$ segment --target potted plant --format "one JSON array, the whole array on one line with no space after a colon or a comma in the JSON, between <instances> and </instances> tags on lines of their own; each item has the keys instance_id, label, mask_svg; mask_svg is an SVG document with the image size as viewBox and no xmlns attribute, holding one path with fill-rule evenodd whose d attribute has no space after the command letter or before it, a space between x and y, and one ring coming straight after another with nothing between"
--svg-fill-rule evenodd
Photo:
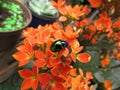
<instances>
[{"instance_id":1,"label":"potted plant","mask_svg":"<svg viewBox=\"0 0 120 90\"><path fill-rule=\"evenodd\" d=\"M40 24L43 25L48 24L53 22L57 19L58 15L58 13L56 9L52 6L50 1L48 0L26 0L24 1L27 6L31 11L33 15L33 19L30 25L31 26L36 27Z\"/></svg>"},{"instance_id":2,"label":"potted plant","mask_svg":"<svg viewBox=\"0 0 120 90\"><path fill-rule=\"evenodd\" d=\"M73 7L70 5L66 5L66 0L52 0L52 5L58 10L59 14L58 21L52 24L48 24L44 26L40 25L36 28L31 27L26 29L23 33L24 38L23 44L17 47L18 51L12 56L19 62L18 66L21 67L31 64L29 68L26 67L18 71L19 75L24 79L20 89L25 90L31 88L34 90L37 90L38 87L42 90L111 90L119 87L119 78L116 80L115 78L117 77L116 72L118 75L120 64L120 37L119 39L120 31L120 19L115 20L117 21L112 21L112 19L106 11L104 11L106 4L101 1L103 0L88 0L92 6L82 5L74 5ZM91 22L89 16L91 9L89 7L99 9L99 12Z\"/></svg>"},{"instance_id":3,"label":"potted plant","mask_svg":"<svg viewBox=\"0 0 120 90\"><path fill-rule=\"evenodd\" d=\"M20 2L16 0L10 0L4 1L6 0L0 0L0 43L1 41L0 47L0 51L3 51L8 50L13 48L17 42L21 34L22 30L26 28L30 23L32 19L31 14L31 13L27 7L23 4Z\"/></svg>"},{"instance_id":4,"label":"potted plant","mask_svg":"<svg viewBox=\"0 0 120 90\"><path fill-rule=\"evenodd\" d=\"M32 19L32 17L31 13L27 7L19 1L17 0L0 0L0 53L1 51L0 55L1 59L0 60L1 64L0 62L0 83L4 81L10 77L18 68L17 66L17 62L14 62L14 60L12 56L12 55L16 50L15 46L19 43L20 43L20 39L23 28L24 29L29 25Z\"/></svg>"}]
</instances>

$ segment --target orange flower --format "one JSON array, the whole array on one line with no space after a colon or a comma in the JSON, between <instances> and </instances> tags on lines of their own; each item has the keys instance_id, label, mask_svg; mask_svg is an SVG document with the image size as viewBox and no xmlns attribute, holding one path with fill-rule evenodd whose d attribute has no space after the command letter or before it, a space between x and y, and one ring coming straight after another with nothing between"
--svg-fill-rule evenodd
<instances>
[{"instance_id":1,"label":"orange flower","mask_svg":"<svg viewBox=\"0 0 120 90\"><path fill-rule=\"evenodd\" d=\"M61 77L55 76L53 76L48 73L42 73L39 75L39 79L41 86L41 90L65 90L64 86L63 85L63 81L64 81Z\"/></svg>"},{"instance_id":2,"label":"orange flower","mask_svg":"<svg viewBox=\"0 0 120 90\"><path fill-rule=\"evenodd\" d=\"M60 40L58 39L64 40L64 37L62 31L64 31L60 29L56 29L58 30L54 32L53 35L55 39L53 40Z\"/></svg>"},{"instance_id":3,"label":"orange flower","mask_svg":"<svg viewBox=\"0 0 120 90\"><path fill-rule=\"evenodd\" d=\"M51 57L47 59L47 67L50 67L48 68L53 67L60 62L61 62L61 59L57 57Z\"/></svg>"},{"instance_id":4,"label":"orange flower","mask_svg":"<svg viewBox=\"0 0 120 90\"><path fill-rule=\"evenodd\" d=\"M36 65L34 66L40 67L44 67L46 63L45 56L45 55L41 50L37 50L35 51L35 55L36 59L34 63Z\"/></svg>"},{"instance_id":5,"label":"orange flower","mask_svg":"<svg viewBox=\"0 0 120 90\"><path fill-rule=\"evenodd\" d=\"M29 63L30 60L34 59L34 52L33 47L29 41L27 40L29 39L25 39L24 41L24 45L22 45L17 48L19 51L14 54L13 56L18 62L19 60L19 67L22 66L23 66Z\"/></svg>"},{"instance_id":6,"label":"orange flower","mask_svg":"<svg viewBox=\"0 0 120 90\"><path fill-rule=\"evenodd\" d=\"M89 18L85 18L81 21L80 22L80 27L84 27L90 23L90 19Z\"/></svg>"},{"instance_id":7,"label":"orange flower","mask_svg":"<svg viewBox=\"0 0 120 90\"><path fill-rule=\"evenodd\" d=\"M112 84L111 80L105 80L104 82L104 86L106 90L112 90Z\"/></svg>"},{"instance_id":8,"label":"orange flower","mask_svg":"<svg viewBox=\"0 0 120 90\"><path fill-rule=\"evenodd\" d=\"M51 27L52 26L46 25L45 25L43 29L37 33L36 37L34 38L38 41L36 43L41 45L42 44L47 43L51 35L51 34L53 31ZM39 26L37 29L39 30Z\"/></svg>"},{"instance_id":9,"label":"orange flower","mask_svg":"<svg viewBox=\"0 0 120 90\"><path fill-rule=\"evenodd\" d=\"M64 81L64 86L66 89L70 88L72 90L92 90L92 86L89 86L90 82L89 79L90 81L93 77L91 73L92 72L88 72L86 73L86 77L83 76L83 72L82 69L79 69L79 74L76 73L76 69L73 69L70 71L70 75L67 77L65 83Z\"/></svg>"},{"instance_id":10,"label":"orange flower","mask_svg":"<svg viewBox=\"0 0 120 90\"><path fill-rule=\"evenodd\" d=\"M31 27L28 27L27 29L23 31L23 36L26 37L30 37L28 38L34 37L37 33L38 32L35 28ZM38 26L41 27L42 29L42 26Z\"/></svg>"},{"instance_id":11,"label":"orange flower","mask_svg":"<svg viewBox=\"0 0 120 90\"><path fill-rule=\"evenodd\" d=\"M89 80L93 79L93 77L92 72L86 72L86 76L87 80Z\"/></svg>"},{"instance_id":12,"label":"orange flower","mask_svg":"<svg viewBox=\"0 0 120 90\"><path fill-rule=\"evenodd\" d=\"M35 90L40 87L41 90L92 90L93 87L91 81L93 78L92 72L88 72L84 73L82 69L81 70L79 65L75 65L77 60L78 61L84 64L89 63L90 63L91 57L89 53L86 52L93 49L94 49L96 53L103 54L107 54L108 58L110 54L111 55L115 55L117 59L120 59L119 47L118 43L120 40L120 31L119 33L120 25L120 20L118 20L114 22L112 22L112 18L108 16L107 12L104 12L100 14L97 14L92 22L89 18L89 14L91 10L91 9L88 8L99 8L101 12L102 11L100 8L103 4L102 5L102 0L88 0L90 3L92 7L88 7L87 5L75 5L71 6L70 4L68 5L65 0L50 0L53 6L58 9L59 16L55 23L51 24L48 24L44 26L40 25L36 28L34 28L30 27L23 31L23 35L25 38L23 44L18 47L18 52L13 55L14 58L19 62L19 66L23 66L27 64L32 60L33 61L32 70L30 69L24 69L19 71L20 76L24 79L22 83L21 90L24 90L31 89ZM104 55L104 56L101 61L101 66L105 67L107 65L110 63L110 59L105 57L106 55ZM104 51L109 49L109 47L105 50L103 45L101 48L97 48L102 44L104 43L106 47L107 45L106 44L108 44L112 45L113 49L113 51ZM107 80L104 83L106 90L111 90L111 85L112 85L111 81ZM97 85L100 82L96 82ZM106 41L108 41L108 43L105 43ZM112 14L115 11L113 10Z\"/></svg>"},{"instance_id":13,"label":"orange flower","mask_svg":"<svg viewBox=\"0 0 120 90\"><path fill-rule=\"evenodd\" d=\"M96 26L97 30L104 31L102 30L107 29L111 28L112 24L112 21L110 17L109 18L106 12L103 13L99 15L100 18L99 19L94 21L94 25ZM107 32L106 30L105 32Z\"/></svg>"},{"instance_id":14,"label":"orange flower","mask_svg":"<svg viewBox=\"0 0 120 90\"><path fill-rule=\"evenodd\" d=\"M56 2L52 0L53 1L51 1L53 6L58 9L59 13L63 15L63 16L67 16L67 17L78 20L79 18L80 17L84 15L89 13L90 11L87 7L87 5L83 6L82 5L80 6L76 5L72 7L71 5L66 5L65 0L59 0ZM69 16L70 16L71 17L69 17ZM61 17L60 16L60 18L61 18ZM65 18L64 17L64 19L65 19Z\"/></svg>"},{"instance_id":15,"label":"orange flower","mask_svg":"<svg viewBox=\"0 0 120 90\"><path fill-rule=\"evenodd\" d=\"M102 67L103 67L107 66L110 62L110 59L106 58L104 59L102 59L101 62Z\"/></svg>"},{"instance_id":16,"label":"orange flower","mask_svg":"<svg viewBox=\"0 0 120 90\"><path fill-rule=\"evenodd\" d=\"M89 54L85 53L81 53L77 55L77 58L80 62L85 63L89 62L91 60L91 56Z\"/></svg>"},{"instance_id":17,"label":"orange flower","mask_svg":"<svg viewBox=\"0 0 120 90\"><path fill-rule=\"evenodd\" d=\"M54 1L56 0L51 0L52 5L56 8L59 12L60 13L63 15L67 15L67 11L65 10L66 4L65 0L60 0Z\"/></svg>"},{"instance_id":18,"label":"orange flower","mask_svg":"<svg viewBox=\"0 0 120 90\"><path fill-rule=\"evenodd\" d=\"M56 8L59 9L64 6L65 2L65 0L57 0L57 3L55 0L51 0L52 5Z\"/></svg>"},{"instance_id":19,"label":"orange flower","mask_svg":"<svg viewBox=\"0 0 120 90\"><path fill-rule=\"evenodd\" d=\"M38 81L39 83L38 78L38 72L39 72L37 67L33 66L32 71L28 69L24 69L19 71L19 75L24 79L22 83L21 90L24 90L32 88L32 89L36 90L38 86Z\"/></svg>"},{"instance_id":20,"label":"orange flower","mask_svg":"<svg viewBox=\"0 0 120 90\"><path fill-rule=\"evenodd\" d=\"M61 77L55 76L54 75L48 87L49 89L47 90L66 90L64 86L63 85L63 81L64 81Z\"/></svg>"},{"instance_id":21,"label":"orange flower","mask_svg":"<svg viewBox=\"0 0 120 90\"><path fill-rule=\"evenodd\" d=\"M119 50L117 54L116 52L116 56L117 60L119 60L120 62L120 52Z\"/></svg>"},{"instance_id":22,"label":"orange flower","mask_svg":"<svg viewBox=\"0 0 120 90\"><path fill-rule=\"evenodd\" d=\"M65 28L65 31L63 31L64 38L69 39L67 40L71 39L75 39L78 38L79 35L78 35L80 31L81 30L78 30L74 31L72 27L69 25Z\"/></svg>"},{"instance_id":23,"label":"orange flower","mask_svg":"<svg viewBox=\"0 0 120 90\"><path fill-rule=\"evenodd\" d=\"M118 19L118 20L114 22L112 27L116 29L119 29L120 31L120 19Z\"/></svg>"},{"instance_id":24,"label":"orange flower","mask_svg":"<svg viewBox=\"0 0 120 90\"><path fill-rule=\"evenodd\" d=\"M91 42L93 43L91 44L96 44L97 42L96 38L92 38Z\"/></svg>"},{"instance_id":25,"label":"orange flower","mask_svg":"<svg viewBox=\"0 0 120 90\"><path fill-rule=\"evenodd\" d=\"M43 73L39 74L39 79L41 86L41 90L45 90L50 82L52 78L52 76L48 73Z\"/></svg>"},{"instance_id":26,"label":"orange flower","mask_svg":"<svg viewBox=\"0 0 120 90\"><path fill-rule=\"evenodd\" d=\"M86 28L92 32L96 32L96 27L92 25L88 25L90 26L86 26L88 27Z\"/></svg>"},{"instance_id":27,"label":"orange flower","mask_svg":"<svg viewBox=\"0 0 120 90\"><path fill-rule=\"evenodd\" d=\"M97 8L101 6L102 2L101 0L88 0L93 8Z\"/></svg>"},{"instance_id":28,"label":"orange flower","mask_svg":"<svg viewBox=\"0 0 120 90\"><path fill-rule=\"evenodd\" d=\"M77 72L76 68L72 68L69 73L70 73L71 76L77 76Z\"/></svg>"},{"instance_id":29,"label":"orange flower","mask_svg":"<svg viewBox=\"0 0 120 90\"><path fill-rule=\"evenodd\" d=\"M79 20L80 17L87 14L89 10L88 9L87 5L85 6L84 6L80 5L82 6L76 5L73 7L72 7L69 5L65 7L67 8L65 9L68 13L69 16L74 19Z\"/></svg>"},{"instance_id":30,"label":"orange flower","mask_svg":"<svg viewBox=\"0 0 120 90\"><path fill-rule=\"evenodd\" d=\"M67 75L70 70L71 69L69 65L64 65L63 63L59 63L61 64L58 64L51 69L51 73L55 76L59 76L58 75L65 78L66 76L67 78Z\"/></svg>"},{"instance_id":31,"label":"orange flower","mask_svg":"<svg viewBox=\"0 0 120 90\"><path fill-rule=\"evenodd\" d=\"M86 33L83 35L82 36L85 40L90 41L94 44L95 42L96 44L96 40L94 36L96 32L96 27L92 25L90 25L86 27Z\"/></svg>"},{"instance_id":32,"label":"orange flower","mask_svg":"<svg viewBox=\"0 0 120 90\"><path fill-rule=\"evenodd\" d=\"M71 18L79 19L79 14L81 16L85 13L78 14L78 13L80 9L81 8L77 5L76 5L72 8L70 5L66 7L66 9L68 13L69 16L70 14ZM78 11L77 12L77 10L78 10Z\"/></svg>"},{"instance_id":33,"label":"orange flower","mask_svg":"<svg viewBox=\"0 0 120 90\"><path fill-rule=\"evenodd\" d=\"M70 47L71 45L72 52L76 54L80 52L81 50L82 52L83 46L80 46L80 44L77 39L73 39L75 40L71 40L71 42L69 42Z\"/></svg>"},{"instance_id":34,"label":"orange flower","mask_svg":"<svg viewBox=\"0 0 120 90\"><path fill-rule=\"evenodd\" d=\"M52 42L50 40L47 44L45 55L47 55L45 57L46 65L48 68L53 67L61 61L60 57L63 53L58 53L60 52L53 53L50 49ZM64 50L62 51L64 52ZM66 50L65 49L65 51L66 51Z\"/></svg>"},{"instance_id":35,"label":"orange flower","mask_svg":"<svg viewBox=\"0 0 120 90\"><path fill-rule=\"evenodd\" d=\"M76 56L81 50L82 52L83 46L80 46L80 44L75 38L73 41L72 39L70 43L69 41L69 44L71 47L72 52L70 54L71 57L73 62L76 62Z\"/></svg>"},{"instance_id":36,"label":"orange flower","mask_svg":"<svg viewBox=\"0 0 120 90\"><path fill-rule=\"evenodd\" d=\"M50 90L66 90L62 84L60 83L56 83L50 87Z\"/></svg>"},{"instance_id":37,"label":"orange flower","mask_svg":"<svg viewBox=\"0 0 120 90\"><path fill-rule=\"evenodd\" d=\"M77 27L82 27L82 28L88 25L89 23L90 25L90 19L88 18L84 18L84 19L78 22L76 22L73 24Z\"/></svg>"}]
</instances>

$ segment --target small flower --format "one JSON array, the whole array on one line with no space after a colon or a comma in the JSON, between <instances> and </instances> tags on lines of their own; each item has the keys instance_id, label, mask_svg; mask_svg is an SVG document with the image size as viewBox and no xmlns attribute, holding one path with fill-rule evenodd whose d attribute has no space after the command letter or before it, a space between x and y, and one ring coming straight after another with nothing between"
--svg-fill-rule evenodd
<instances>
[{"instance_id":1,"label":"small flower","mask_svg":"<svg viewBox=\"0 0 120 90\"><path fill-rule=\"evenodd\" d=\"M110 62L110 59L106 58L104 59L102 59L101 62L102 67L103 67L107 66Z\"/></svg>"},{"instance_id":2,"label":"small flower","mask_svg":"<svg viewBox=\"0 0 120 90\"><path fill-rule=\"evenodd\" d=\"M92 90L92 86L87 86L90 85L90 81L88 80L91 80L93 77L91 73L92 72L87 72L86 75L86 77L83 76L83 72L80 68L79 70L79 74L77 76L76 71L76 69L71 69L70 74L66 79L65 83L64 81L64 86L66 89L75 90Z\"/></svg>"},{"instance_id":3,"label":"small flower","mask_svg":"<svg viewBox=\"0 0 120 90\"><path fill-rule=\"evenodd\" d=\"M22 66L23 66L29 63L31 59L32 61L34 58L34 54L33 45L28 41L30 40L26 39L24 41L24 45L22 45L17 48L19 51L14 54L13 56L18 62L19 60L19 67Z\"/></svg>"},{"instance_id":4,"label":"small flower","mask_svg":"<svg viewBox=\"0 0 120 90\"><path fill-rule=\"evenodd\" d=\"M51 73L55 76L60 76L65 78L66 76L67 78L67 75L71 68L69 65L64 65L63 63L59 63L61 64L58 64L51 69Z\"/></svg>"},{"instance_id":5,"label":"small flower","mask_svg":"<svg viewBox=\"0 0 120 90\"><path fill-rule=\"evenodd\" d=\"M90 19L89 18L85 18L79 22L75 22L75 26L79 27L83 27L82 28L86 26L90 23Z\"/></svg>"},{"instance_id":6,"label":"small flower","mask_svg":"<svg viewBox=\"0 0 120 90\"><path fill-rule=\"evenodd\" d=\"M34 63L36 65L34 66L40 67L44 67L46 63L45 56L45 55L41 50L37 50L35 51L35 55L36 59Z\"/></svg>"},{"instance_id":7,"label":"small flower","mask_svg":"<svg viewBox=\"0 0 120 90\"><path fill-rule=\"evenodd\" d=\"M66 7L66 11L67 11L69 16L74 19L78 20L79 18L80 17L86 14L88 10L87 5L85 6L80 5L82 6L74 5L76 6L72 7L69 5L67 6Z\"/></svg>"},{"instance_id":8,"label":"small flower","mask_svg":"<svg viewBox=\"0 0 120 90\"><path fill-rule=\"evenodd\" d=\"M69 24L67 27L66 25L65 32L64 30L63 34L66 39L67 42L67 38L69 40L70 39L74 39L78 38L79 35L77 34L81 31L79 30L74 31L74 30Z\"/></svg>"},{"instance_id":9,"label":"small flower","mask_svg":"<svg viewBox=\"0 0 120 90\"><path fill-rule=\"evenodd\" d=\"M94 25L96 26L97 30L104 32L104 29L109 29L112 25L112 21L110 17L109 18L106 12L105 12L101 14L99 14L99 16L100 18L94 21ZM105 32L106 32L106 31L105 30Z\"/></svg>"},{"instance_id":10,"label":"small flower","mask_svg":"<svg viewBox=\"0 0 120 90\"><path fill-rule=\"evenodd\" d=\"M21 90L24 90L32 88L32 89L36 90L38 86L38 81L39 83L38 78L38 72L39 72L37 67L33 66L32 69L33 70L25 69L19 71L19 75L24 79L22 83Z\"/></svg>"},{"instance_id":11,"label":"small flower","mask_svg":"<svg viewBox=\"0 0 120 90\"><path fill-rule=\"evenodd\" d=\"M42 73L40 74L39 74L38 78L40 82L41 86L41 88L42 90L46 89L52 78L52 76L48 73Z\"/></svg>"},{"instance_id":12,"label":"small flower","mask_svg":"<svg viewBox=\"0 0 120 90\"><path fill-rule=\"evenodd\" d=\"M102 2L102 0L88 0L93 8L97 8L101 6Z\"/></svg>"},{"instance_id":13,"label":"small flower","mask_svg":"<svg viewBox=\"0 0 120 90\"><path fill-rule=\"evenodd\" d=\"M120 30L120 19L119 19L115 21L112 26L114 28Z\"/></svg>"},{"instance_id":14,"label":"small flower","mask_svg":"<svg viewBox=\"0 0 120 90\"><path fill-rule=\"evenodd\" d=\"M54 1L56 0L51 0L52 5L59 10L63 5L64 7L65 1L66 0L58 0L58 2Z\"/></svg>"},{"instance_id":15,"label":"small flower","mask_svg":"<svg viewBox=\"0 0 120 90\"><path fill-rule=\"evenodd\" d=\"M64 86L63 85L64 80L60 77L56 76L53 76L53 77L50 83L49 82L48 90L66 90Z\"/></svg>"},{"instance_id":16,"label":"small flower","mask_svg":"<svg viewBox=\"0 0 120 90\"><path fill-rule=\"evenodd\" d=\"M112 84L111 80L105 80L104 82L104 86L106 90L112 90Z\"/></svg>"}]
</instances>

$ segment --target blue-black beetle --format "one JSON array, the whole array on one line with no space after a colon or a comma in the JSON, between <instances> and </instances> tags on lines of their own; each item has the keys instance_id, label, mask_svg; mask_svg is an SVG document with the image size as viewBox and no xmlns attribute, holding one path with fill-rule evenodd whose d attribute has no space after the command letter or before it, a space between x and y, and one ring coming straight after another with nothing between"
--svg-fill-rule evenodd
<instances>
[{"instance_id":1,"label":"blue-black beetle","mask_svg":"<svg viewBox=\"0 0 120 90\"><path fill-rule=\"evenodd\" d=\"M57 41L53 42L50 48L52 52L58 52L62 49L63 49L68 46L68 43L66 41L62 40L55 40Z\"/></svg>"}]
</instances>

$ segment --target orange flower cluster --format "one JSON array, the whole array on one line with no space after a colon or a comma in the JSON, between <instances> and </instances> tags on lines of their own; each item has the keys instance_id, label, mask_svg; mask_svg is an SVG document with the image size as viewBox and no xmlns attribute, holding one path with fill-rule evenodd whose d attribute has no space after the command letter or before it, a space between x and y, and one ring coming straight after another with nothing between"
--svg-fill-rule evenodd
<instances>
[{"instance_id":1,"label":"orange flower cluster","mask_svg":"<svg viewBox=\"0 0 120 90\"><path fill-rule=\"evenodd\" d=\"M74 20L79 20L81 16L83 16L90 13L91 9L88 9L88 7L86 4L85 6L81 5L82 6L76 5L73 7L70 5L66 5L65 0L58 0L58 2L56 2L53 0L51 1L53 6L57 8L60 14L64 16L69 20L70 20L70 21L76 19ZM70 19L71 17L71 20Z\"/></svg>"},{"instance_id":2,"label":"orange flower cluster","mask_svg":"<svg viewBox=\"0 0 120 90\"><path fill-rule=\"evenodd\" d=\"M80 30L78 30L74 31L72 27L69 24L63 31L63 28L57 23L52 24L54 25L38 26L38 28L29 28L23 32L23 34L25 38L23 44L23 45L17 47L18 50L20 50L13 55L13 56L19 63L19 67L23 66L27 64L32 61L33 61L33 65L36 69L40 69L40 71L34 69L34 67L32 71L26 69L19 71L21 78L22 76L25 80L23 82L22 86L22 90L27 89L31 87L34 89L36 89L38 85L38 83L39 81L42 89L43 87L43 90L46 88L52 88L49 90L58 90L58 88L63 88L59 90L64 90L65 87L63 86L63 82L65 82L69 75L70 70L72 69L71 62L76 62L76 60L78 60L83 63L86 63L90 61L91 57L90 55L84 52L81 52L83 48L83 46L80 46L80 44L77 39L79 35ZM52 52L51 49L51 45L58 40L63 40L67 42L68 43L68 47L65 47L58 52ZM27 84L27 82L29 83L31 84ZM45 78L44 79L44 80L41 79ZM89 79L88 80L89 82ZM47 83L48 82L50 83Z\"/></svg>"},{"instance_id":3,"label":"orange flower cluster","mask_svg":"<svg viewBox=\"0 0 120 90\"><path fill-rule=\"evenodd\" d=\"M25 31L23 33L25 37L24 42L24 44L16 48L20 51L12 55L16 58L15 59L19 61L19 66L22 66L27 64L31 61L29 60L33 60L35 65L38 67L42 67L46 66L48 67L52 67L58 63L62 62L61 57L64 56L65 58L69 58L71 63L71 61L76 62L76 58L77 59L82 62L85 63L90 61L90 55L86 53L78 53L82 51L83 47L82 45L81 47L77 39L79 35L80 30L78 30L74 31L72 27L69 25L65 28L65 32L62 28L58 23L54 23L53 25L39 26L39 27L35 29L33 28L29 28ZM67 42L69 46L64 48L59 52L52 52L50 48L52 44L53 43L58 40L63 40ZM65 61L64 62L65 64Z\"/></svg>"},{"instance_id":4,"label":"orange flower cluster","mask_svg":"<svg viewBox=\"0 0 120 90\"><path fill-rule=\"evenodd\" d=\"M93 86L91 85L89 88L89 84L92 82L88 81L94 78L93 77L91 72L86 72L86 76L84 78L83 72L80 68L79 70L79 74L81 75L77 75L76 72L77 74L76 69L71 69L70 71L70 75L68 76L66 82L65 80L64 85L66 89L66 90L70 89L71 90L93 90Z\"/></svg>"},{"instance_id":5,"label":"orange flower cluster","mask_svg":"<svg viewBox=\"0 0 120 90\"><path fill-rule=\"evenodd\" d=\"M78 61L82 63L86 63L90 62L91 58L91 56L84 50L86 50L91 46L95 46L100 54L102 53L103 57L101 61L101 65L104 69L110 62L110 58L111 52L115 54L116 58L120 59L120 54L118 49L115 49L116 47L120 47L120 37L119 39L120 31L120 19L117 20L113 22L112 20L107 13L108 12L103 12L96 18L92 21L90 19L87 15L91 12L91 9L86 5L82 5L80 6L76 5L72 7L72 6L66 4L65 0L57 0L57 3L55 0L51 0L52 3L54 7L58 8L59 16L57 22L48 25L48 24L44 26L39 25L37 28L29 27L25 30L23 32L24 39L23 44L17 47L18 52L16 52L13 56L19 63L18 62L19 67L32 63L32 70L28 69L24 69L19 71L20 76L24 79L21 88L21 90L26 90L30 88L34 89L32 90L37 90L37 88L41 88L41 90L92 90L93 86L90 81L93 77L91 72L89 72L83 73L82 69L76 68L72 66L73 62L74 64ZM103 37L107 38L108 42L114 42L115 44L113 49L115 50L112 51L109 50L104 52L97 47L97 46L102 39ZM88 0L93 8L99 8L102 4L102 0ZM111 88L111 84L108 80L107 82L106 80L105 85L106 90L110 90ZM82 42L82 40L86 40L86 43ZM102 50L106 50L108 49L104 49Z\"/></svg>"}]
</instances>

